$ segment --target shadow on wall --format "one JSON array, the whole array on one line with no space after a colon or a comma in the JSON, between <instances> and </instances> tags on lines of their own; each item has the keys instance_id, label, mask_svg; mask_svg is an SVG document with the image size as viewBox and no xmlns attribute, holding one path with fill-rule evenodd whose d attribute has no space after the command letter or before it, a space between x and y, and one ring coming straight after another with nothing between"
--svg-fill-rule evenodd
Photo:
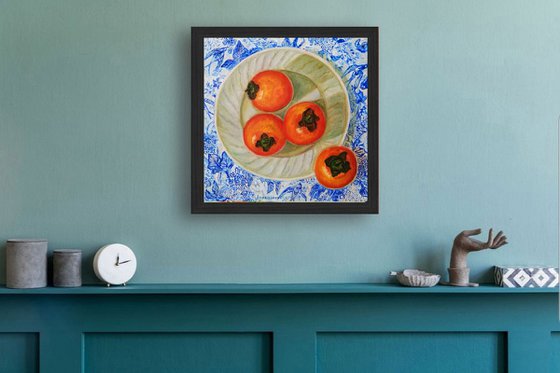
<instances>
[{"instance_id":1,"label":"shadow on wall","mask_svg":"<svg viewBox=\"0 0 560 373\"><path fill-rule=\"evenodd\" d=\"M494 283L494 275L493 270L494 272L494 267L488 267L490 268L480 270L474 275L478 275L475 278L475 282L484 283Z\"/></svg>"},{"instance_id":2,"label":"shadow on wall","mask_svg":"<svg viewBox=\"0 0 560 373\"><path fill-rule=\"evenodd\" d=\"M446 246L442 244L436 245L425 244L414 245L414 254L415 256L413 262L414 268L441 275L442 280L448 280L448 271L451 248L451 244ZM471 269L471 281L481 283L493 283L493 267L492 266L482 269L479 268Z\"/></svg>"},{"instance_id":3,"label":"shadow on wall","mask_svg":"<svg viewBox=\"0 0 560 373\"><path fill-rule=\"evenodd\" d=\"M415 245L414 255L415 255L413 262L415 268L429 272L439 274L445 279L447 275L448 260L447 256L450 248L443 245L437 245L422 243L424 244Z\"/></svg>"},{"instance_id":4,"label":"shadow on wall","mask_svg":"<svg viewBox=\"0 0 560 373\"><path fill-rule=\"evenodd\" d=\"M177 62L176 68L178 69L175 74L178 78L178 91L176 96L179 101L177 105L178 109L177 118L177 137L179 142L177 150L181 161L177 162L179 168L176 175L180 175L177 186L179 189L178 195L182 195L181 204L190 216L190 198L191 184L190 165L191 159L190 132L191 126L190 109L191 93L190 95L191 77L191 39L190 31L185 31L179 39Z\"/></svg>"},{"instance_id":5,"label":"shadow on wall","mask_svg":"<svg viewBox=\"0 0 560 373\"><path fill-rule=\"evenodd\" d=\"M0 246L0 268L4 269L5 267L6 247L6 242L2 242ZM5 284L6 282L5 272L3 277L2 275L2 278L0 278L0 282L1 284Z\"/></svg>"},{"instance_id":6,"label":"shadow on wall","mask_svg":"<svg viewBox=\"0 0 560 373\"><path fill-rule=\"evenodd\" d=\"M98 249L90 248L86 250L82 250L82 280L84 284L95 284L99 282L93 270L93 260L96 253ZM100 245L96 248L99 248L104 245Z\"/></svg>"}]
</instances>

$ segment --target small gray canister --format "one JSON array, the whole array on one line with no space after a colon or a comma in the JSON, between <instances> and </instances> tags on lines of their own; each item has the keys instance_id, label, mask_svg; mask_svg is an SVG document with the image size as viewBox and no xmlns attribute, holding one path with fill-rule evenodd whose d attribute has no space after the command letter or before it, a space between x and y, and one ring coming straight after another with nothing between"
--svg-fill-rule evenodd
<instances>
[{"instance_id":1,"label":"small gray canister","mask_svg":"<svg viewBox=\"0 0 560 373\"><path fill-rule=\"evenodd\" d=\"M6 254L6 287L11 288L39 288L47 286L47 248L48 244L47 240L37 239L11 239L7 241Z\"/></svg>"},{"instance_id":2,"label":"small gray canister","mask_svg":"<svg viewBox=\"0 0 560 373\"><path fill-rule=\"evenodd\" d=\"M78 287L82 285L81 270L81 262L82 254L81 250L55 250L53 253L53 285L56 287Z\"/></svg>"}]
</instances>

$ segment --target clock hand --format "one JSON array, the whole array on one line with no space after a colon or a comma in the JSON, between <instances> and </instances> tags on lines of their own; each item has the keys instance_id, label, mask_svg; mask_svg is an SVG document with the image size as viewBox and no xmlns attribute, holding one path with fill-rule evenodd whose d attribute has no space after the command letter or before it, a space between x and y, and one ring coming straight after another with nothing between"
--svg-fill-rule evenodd
<instances>
[{"instance_id":1,"label":"clock hand","mask_svg":"<svg viewBox=\"0 0 560 373\"><path fill-rule=\"evenodd\" d=\"M132 260L125 260L125 261L118 263L121 264L122 264L130 262Z\"/></svg>"},{"instance_id":2,"label":"clock hand","mask_svg":"<svg viewBox=\"0 0 560 373\"><path fill-rule=\"evenodd\" d=\"M118 266L119 264L119 254L117 254L116 264L114 265Z\"/></svg>"}]
</instances>

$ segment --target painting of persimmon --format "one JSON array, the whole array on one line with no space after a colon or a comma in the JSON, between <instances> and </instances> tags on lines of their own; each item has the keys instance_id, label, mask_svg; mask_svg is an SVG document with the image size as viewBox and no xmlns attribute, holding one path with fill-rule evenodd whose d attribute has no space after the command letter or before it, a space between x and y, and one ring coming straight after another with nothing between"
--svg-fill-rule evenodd
<instances>
[{"instance_id":1,"label":"painting of persimmon","mask_svg":"<svg viewBox=\"0 0 560 373\"><path fill-rule=\"evenodd\" d=\"M369 206L369 212L377 208L377 185L372 189L372 172L377 172L377 167L371 167L371 161L377 163L377 139L372 139L370 86L372 78L370 63L372 42L370 33L363 37L335 36L324 37L304 36L283 37L261 36L203 36L201 53L203 102L200 114L203 118L202 184L200 200L205 205L226 205L235 204L243 206L270 207L274 204L315 207L314 204L331 207L336 205ZM371 142L375 141L375 149L371 150Z\"/></svg>"}]
</instances>

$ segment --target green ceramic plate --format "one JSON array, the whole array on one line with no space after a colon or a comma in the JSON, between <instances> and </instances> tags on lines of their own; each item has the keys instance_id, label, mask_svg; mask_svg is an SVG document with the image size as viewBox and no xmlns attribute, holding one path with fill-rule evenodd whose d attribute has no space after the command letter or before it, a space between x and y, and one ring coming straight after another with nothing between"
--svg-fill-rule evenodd
<instances>
[{"instance_id":1,"label":"green ceramic plate","mask_svg":"<svg viewBox=\"0 0 560 373\"><path fill-rule=\"evenodd\" d=\"M216 123L218 135L226 151L237 164L252 173L267 178L279 180L288 180L305 178L313 176L314 159L326 147L342 144L348 128L350 108L347 91L341 78L328 62L311 53L293 48L276 48L266 50L250 56L233 69L220 88L216 103ZM316 143L306 146L299 146L287 143L281 151L272 156L266 157L257 156L248 150L243 141L243 127L250 118L259 112L252 104L245 93L245 89L254 75L263 70L278 70L284 72L290 79L294 87L294 96L292 102L280 111L274 113L282 118L289 107L297 102L308 101L314 102L322 107L327 119L325 134Z\"/></svg>"}]
</instances>

